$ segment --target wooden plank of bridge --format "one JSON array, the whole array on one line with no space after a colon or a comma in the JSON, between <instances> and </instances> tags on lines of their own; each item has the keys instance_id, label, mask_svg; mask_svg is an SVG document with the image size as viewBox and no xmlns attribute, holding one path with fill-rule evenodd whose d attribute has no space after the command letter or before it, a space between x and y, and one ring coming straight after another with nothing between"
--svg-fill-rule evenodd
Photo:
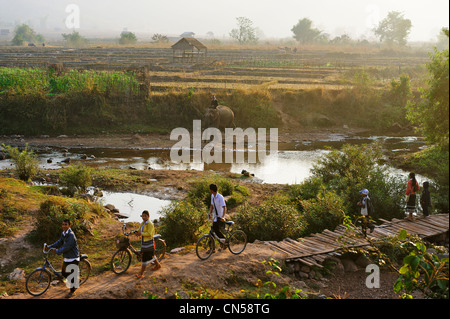
<instances>
[{"instance_id":1,"label":"wooden plank of bridge","mask_svg":"<svg viewBox=\"0 0 450 319\"><path fill-rule=\"evenodd\" d=\"M292 255L293 253L285 248L286 247L283 247L276 242L272 241L268 241L267 243L275 247L279 250L289 255Z\"/></svg>"},{"instance_id":2,"label":"wooden plank of bridge","mask_svg":"<svg viewBox=\"0 0 450 319\"><path fill-rule=\"evenodd\" d=\"M390 226L399 230L399 231L403 229L411 233L412 232L414 232L414 234L423 235L424 230L423 228L421 229L418 227L412 227L412 225L402 223L398 223L394 225L392 225ZM431 235L435 233L433 230L431 233L427 230L425 230L426 233Z\"/></svg>"},{"instance_id":3,"label":"wooden plank of bridge","mask_svg":"<svg viewBox=\"0 0 450 319\"><path fill-rule=\"evenodd\" d=\"M326 246L313 239L312 239L309 237L305 237L304 239L303 237L301 243L317 251L327 250L328 249L333 248L329 246Z\"/></svg>"},{"instance_id":4,"label":"wooden plank of bridge","mask_svg":"<svg viewBox=\"0 0 450 319\"><path fill-rule=\"evenodd\" d=\"M307 251L308 251L314 254L315 253L322 251L323 249L316 247L315 246L310 244L306 239L307 238L301 238L300 240L296 241L293 240L288 238L289 239L285 239L292 244L298 246L296 247L301 247Z\"/></svg>"},{"instance_id":5,"label":"wooden plank of bridge","mask_svg":"<svg viewBox=\"0 0 450 319\"><path fill-rule=\"evenodd\" d=\"M323 268L323 266L311 257L304 257L306 258L302 258L302 260L305 260L310 263L314 266L318 267L319 268Z\"/></svg>"},{"instance_id":6,"label":"wooden plank of bridge","mask_svg":"<svg viewBox=\"0 0 450 319\"><path fill-rule=\"evenodd\" d=\"M415 234L421 236L419 235L424 235L419 233L417 228L415 228L412 224L406 223L398 223L397 226L398 226L405 230L409 233Z\"/></svg>"},{"instance_id":7,"label":"wooden plank of bridge","mask_svg":"<svg viewBox=\"0 0 450 319\"><path fill-rule=\"evenodd\" d=\"M425 219L426 218L422 219L421 218L420 222L425 223L431 227L432 227L437 230L442 231L448 228L448 222L447 220L445 224L441 223L440 223L432 219L427 218Z\"/></svg>"},{"instance_id":8,"label":"wooden plank of bridge","mask_svg":"<svg viewBox=\"0 0 450 319\"><path fill-rule=\"evenodd\" d=\"M339 243L337 240L333 240L326 236L319 233L314 234L310 235L315 238L319 241L321 241L331 246L332 247L339 248Z\"/></svg>"},{"instance_id":9,"label":"wooden plank of bridge","mask_svg":"<svg viewBox=\"0 0 450 319\"><path fill-rule=\"evenodd\" d=\"M422 226L412 221L407 221L409 222L402 224L412 230L410 231L419 235L430 236L435 234L435 232L424 226Z\"/></svg>"},{"instance_id":10,"label":"wooden plank of bridge","mask_svg":"<svg viewBox=\"0 0 450 319\"><path fill-rule=\"evenodd\" d=\"M297 245L288 241L284 240L283 243L285 246L290 248L290 250L292 250L296 252L298 254L305 252L305 249L299 245Z\"/></svg>"},{"instance_id":11,"label":"wooden plank of bridge","mask_svg":"<svg viewBox=\"0 0 450 319\"><path fill-rule=\"evenodd\" d=\"M355 237L356 233L351 230L347 230L342 224L333 231L326 229L321 233L312 234L300 240L295 240L288 238L280 242L276 242L270 241L269 244L288 254L286 261L299 261L309 266L323 267L319 264L324 261L331 254L336 254L337 251L345 247L362 247L370 245L365 238ZM414 234L424 237L436 235L448 231L448 213L441 215L433 215L426 219L417 219L414 221L395 219L391 221L381 220L384 224L375 227L374 233L368 234L369 238L375 239L388 236L388 237L397 236L402 229Z\"/></svg>"},{"instance_id":12,"label":"wooden plank of bridge","mask_svg":"<svg viewBox=\"0 0 450 319\"><path fill-rule=\"evenodd\" d=\"M449 216L437 216L437 218L431 218L433 215L429 217L428 216L427 221L432 222L439 225L440 224L447 229L448 229L449 221Z\"/></svg>"},{"instance_id":13,"label":"wooden plank of bridge","mask_svg":"<svg viewBox=\"0 0 450 319\"><path fill-rule=\"evenodd\" d=\"M413 229L412 225L404 224L407 222L403 220L388 221L380 218L385 224L378 227L388 228L392 228L399 231L403 229L410 232L413 231L416 233L418 232L423 235L429 234L427 235L431 236L436 233L445 232L448 228L448 217L443 216L444 219L437 215L433 215L426 219L416 219L413 223L419 226L414 228ZM445 223L437 222L438 219ZM425 234L423 234L425 228Z\"/></svg>"},{"instance_id":14,"label":"wooden plank of bridge","mask_svg":"<svg viewBox=\"0 0 450 319\"><path fill-rule=\"evenodd\" d=\"M376 227L371 235L375 237L381 237L386 236L390 237L394 235L394 236L398 234L394 231L395 230L384 228ZM383 236L376 236L377 232L378 233Z\"/></svg>"}]
</instances>

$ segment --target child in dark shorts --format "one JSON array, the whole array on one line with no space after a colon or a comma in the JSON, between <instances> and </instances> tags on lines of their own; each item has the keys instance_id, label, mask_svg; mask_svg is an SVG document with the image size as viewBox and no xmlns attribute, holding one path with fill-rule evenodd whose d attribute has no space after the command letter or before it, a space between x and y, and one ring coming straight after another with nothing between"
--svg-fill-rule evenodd
<instances>
[{"instance_id":1,"label":"child in dark shorts","mask_svg":"<svg viewBox=\"0 0 450 319\"><path fill-rule=\"evenodd\" d=\"M158 260L154 255L155 250L153 237L154 235L154 227L153 223L149 219L149 213L146 209L145 211L143 211L141 216L143 221L139 229L138 234L141 235L141 242L142 264L141 271L135 276L138 278L142 278L146 268L150 263L155 263L154 267L152 267L152 270L156 270L162 267L161 266Z\"/></svg>"}]
</instances>

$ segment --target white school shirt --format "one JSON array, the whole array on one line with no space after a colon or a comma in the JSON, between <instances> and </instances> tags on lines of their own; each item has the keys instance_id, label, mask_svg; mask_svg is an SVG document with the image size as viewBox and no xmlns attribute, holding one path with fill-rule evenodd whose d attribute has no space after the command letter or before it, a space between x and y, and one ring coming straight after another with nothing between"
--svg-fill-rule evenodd
<instances>
[{"instance_id":1,"label":"white school shirt","mask_svg":"<svg viewBox=\"0 0 450 319\"><path fill-rule=\"evenodd\" d=\"M369 197L367 196L365 196L362 201L362 205L363 205L361 208L361 215L366 216L368 215L368 206L366 202Z\"/></svg>"},{"instance_id":2,"label":"white school shirt","mask_svg":"<svg viewBox=\"0 0 450 319\"><path fill-rule=\"evenodd\" d=\"M221 194L217 193L215 197L214 194L211 194L211 205L213 205L213 221L215 222L217 221L217 217L222 218L223 218L223 207L226 206L224 198ZM216 210L217 208L217 212L216 214Z\"/></svg>"}]
</instances>

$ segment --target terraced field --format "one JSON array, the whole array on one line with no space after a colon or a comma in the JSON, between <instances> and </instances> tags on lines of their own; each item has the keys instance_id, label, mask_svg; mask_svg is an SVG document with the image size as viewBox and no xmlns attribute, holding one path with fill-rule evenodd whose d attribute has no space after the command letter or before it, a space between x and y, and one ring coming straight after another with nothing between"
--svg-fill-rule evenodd
<instances>
[{"instance_id":1,"label":"terraced field","mask_svg":"<svg viewBox=\"0 0 450 319\"><path fill-rule=\"evenodd\" d=\"M353 70L370 70L381 84L404 72L408 73L415 72L427 62L428 57L426 53L397 54L393 52L357 53L348 53L332 51L305 50L294 53L277 50L249 50L213 49L208 51L208 58L195 64L173 63L173 54L170 48L93 47L74 49L59 47L0 47L0 67L40 67L45 68L54 63L59 63L70 69L113 70L126 70L145 67L149 68L152 91L165 91L173 88L230 89L242 88L247 89L256 85L264 85L272 88L293 90L319 87L335 89L350 85L349 76Z\"/></svg>"}]
</instances>

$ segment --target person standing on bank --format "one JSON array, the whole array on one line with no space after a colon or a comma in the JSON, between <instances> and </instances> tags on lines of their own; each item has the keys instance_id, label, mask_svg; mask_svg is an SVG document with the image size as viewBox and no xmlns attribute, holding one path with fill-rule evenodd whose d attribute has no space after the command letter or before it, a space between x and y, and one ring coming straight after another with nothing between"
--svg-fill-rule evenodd
<instances>
[{"instance_id":1,"label":"person standing on bank","mask_svg":"<svg viewBox=\"0 0 450 319\"><path fill-rule=\"evenodd\" d=\"M211 199L211 203L208 218L213 218L213 230L217 235L221 244L225 244L225 237L220 230L224 227L226 211L226 206L224 198L218 191L217 185L211 183L210 187Z\"/></svg>"},{"instance_id":2,"label":"person standing on bank","mask_svg":"<svg viewBox=\"0 0 450 319\"><path fill-rule=\"evenodd\" d=\"M161 266L158 260L154 254L155 250L153 236L154 238L154 225L149 219L149 212L146 210L144 210L141 215L143 221L140 226L138 233L141 237L141 246L142 260L142 264L140 272L136 274L136 278L143 278L146 267L150 264L154 262L155 264L152 268L153 271L157 270L161 268Z\"/></svg>"},{"instance_id":3,"label":"person standing on bank","mask_svg":"<svg viewBox=\"0 0 450 319\"><path fill-rule=\"evenodd\" d=\"M416 194L419 190L420 188L418 183L415 177L415 173L410 172L412 173L409 174L409 179L407 185L406 194L405 192L406 198L406 210L408 214L409 214L408 219L413 220L413 214L416 210Z\"/></svg>"},{"instance_id":4,"label":"person standing on bank","mask_svg":"<svg viewBox=\"0 0 450 319\"><path fill-rule=\"evenodd\" d=\"M357 205L361 207L361 215L363 216L362 225L362 231L364 235L365 237L366 235L366 231L368 227L370 229L370 233L372 233L375 227L370 221L370 217L373 213L373 206L371 202L371 200L368 195L369 193L370 192L366 189L362 189L364 190L359 191L362 196L362 200L357 203Z\"/></svg>"},{"instance_id":5,"label":"person standing on bank","mask_svg":"<svg viewBox=\"0 0 450 319\"><path fill-rule=\"evenodd\" d=\"M78 265L80 260L79 255L79 251L76 237L74 233L71 229L71 221L68 219L64 219L62 222L62 229L63 231L59 240L45 248L51 249L55 249L55 254L62 254L64 258L62 269L62 276L66 279L73 271L68 273L67 269L69 265L76 265L76 269L78 269ZM78 282L76 285L74 282L68 282L65 284L70 285L70 292L66 296L67 299L75 295L75 292L78 286ZM79 276L74 276L74 280Z\"/></svg>"},{"instance_id":6,"label":"person standing on bank","mask_svg":"<svg viewBox=\"0 0 450 319\"><path fill-rule=\"evenodd\" d=\"M429 190L429 182L427 181L426 180L423 184L423 189L422 194L420 198L420 203L423 210L423 213L424 217L430 216L429 215L429 208L433 207L432 206L431 200L431 196Z\"/></svg>"}]
</instances>

